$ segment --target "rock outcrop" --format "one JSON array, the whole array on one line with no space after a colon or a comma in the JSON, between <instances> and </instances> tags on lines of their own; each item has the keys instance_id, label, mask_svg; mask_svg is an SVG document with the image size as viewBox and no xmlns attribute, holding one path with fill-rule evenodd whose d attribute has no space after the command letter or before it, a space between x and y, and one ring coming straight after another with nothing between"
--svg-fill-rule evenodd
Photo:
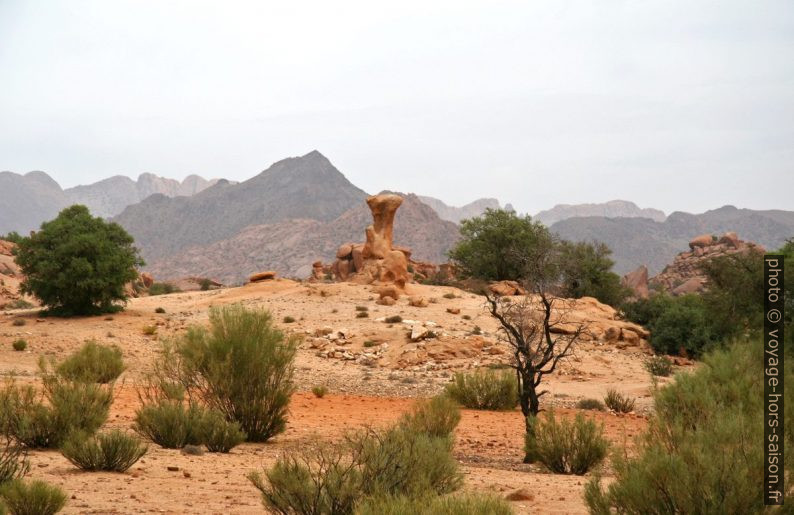
<instances>
[{"instance_id":1,"label":"rock outcrop","mask_svg":"<svg viewBox=\"0 0 794 515\"><path fill-rule=\"evenodd\" d=\"M667 265L661 273L647 281L651 290L667 292L677 296L692 293L699 293L705 290L707 279L702 270L702 265L709 260L725 256L750 252L764 253L765 249L756 243L741 241L735 232L727 232L720 237L709 234L700 235L690 240L689 245L691 251L679 253L671 264Z\"/></svg>"},{"instance_id":2,"label":"rock outcrop","mask_svg":"<svg viewBox=\"0 0 794 515\"><path fill-rule=\"evenodd\" d=\"M631 295L636 299L644 299L649 297L648 270L644 264L623 277L621 281L622 285L629 289L632 293Z\"/></svg>"}]
</instances>

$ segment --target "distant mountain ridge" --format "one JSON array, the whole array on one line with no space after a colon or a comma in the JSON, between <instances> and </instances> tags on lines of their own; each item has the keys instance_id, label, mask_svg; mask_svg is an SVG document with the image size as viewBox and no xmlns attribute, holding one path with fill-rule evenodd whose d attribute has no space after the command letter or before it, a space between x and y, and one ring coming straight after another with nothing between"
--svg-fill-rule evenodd
<instances>
[{"instance_id":1,"label":"distant mountain ridge","mask_svg":"<svg viewBox=\"0 0 794 515\"><path fill-rule=\"evenodd\" d=\"M501 209L499 201L494 198L481 198L460 207L450 206L437 198L426 196L417 196L418 199L429 206L438 214L440 218L458 224L463 220L476 217L484 213L486 209Z\"/></svg>"},{"instance_id":2,"label":"distant mountain ridge","mask_svg":"<svg viewBox=\"0 0 794 515\"><path fill-rule=\"evenodd\" d=\"M567 204L559 204L548 210L540 211L533 218L548 226L560 221L570 218L579 217L598 216L610 218L647 218L662 223L666 218L665 212L651 208L640 208L633 202L622 200L613 200L602 203L580 204L573 205Z\"/></svg>"},{"instance_id":3,"label":"distant mountain ridge","mask_svg":"<svg viewBox=\"0 0 794 515\"><path fill-rule=\"evenodd\" d=\"M141 174L136 181L124 176L114 176L89 185L82 185L71 188L64 189L45 172L35 171L22 175L11 172L0 172L0 233L16 231L24 234L39 227L42 222L54 218L61 209L73 204L85 204L95 216L110 217L119 213L129 205L138 203L153 194L158 193L171 197L193 195L215 184L218 179L207 180L196 175L190 175L182 181L160 177L150 173Z\"/></svg>"},{"instance_id":4,"label":"distant mountain ridge","mask_svg":"<svg viewBox=\"0 0 794 515\"><path fill-rule=\"evenodd\" d=\"M681 252L688 249L688 243L693 237L703 234L721 235L726 232L736 232L741 239L757 243L771 250L781 247L788 238L794 237L794 211L739 209L733 206L725 206L700 214L677 212L670 214L662 223L646 218L610 218L597 216L568 218L551 225L550 229L564 239L578 241L601 241L612 249L616 273L625 274L643 263L648 267L650 275L656 275Z\"/></svg>"}]
</instances>

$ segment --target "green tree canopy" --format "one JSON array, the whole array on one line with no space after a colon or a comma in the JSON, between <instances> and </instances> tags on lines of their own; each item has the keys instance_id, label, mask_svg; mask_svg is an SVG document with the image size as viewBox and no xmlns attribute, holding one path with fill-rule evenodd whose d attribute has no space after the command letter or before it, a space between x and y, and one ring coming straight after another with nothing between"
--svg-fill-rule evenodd
<instances>
[{"instance_id":1,"label":"green tree canopy","mask_svg":"<svg viewBox=\"0 0 794 515\"><path fill-rule=\"evenodd\" d=\"M560 245L560 262L562 292L565 297L580 298L586 296L593 297L604 303L614 306L621 304L628 295L627 289L621 284L620 277L611 271L614 263L609 257L612 252L606 244L601 243L573 242L563 241Z\"/></svg>"},{"instance_id":2,"label":"green tree canopy","mask_svg":"<svg viewBox=\"0 0 794 515\"><path fill-rule=\"evenodd\" d=\"M16 261L26 278L21 287L23 292L34 295L54 313L64 315L82 315L115 310L114 301L125 301L124 285L137 277L136 267L144 264L133 244L133 239L119 224L106 222L101 218L93 217L85 206L74 205L61 211L54 220L43 223L40 230L30 236L21 239L16 250Z\"/></svg>"},{"instance_id":3,"label":"green tree canopy","mask_svg":"<svg viewBox=\"0 0 794 515\"><path fill-rule=\"evenodd\" d=\"M547 248L554 239L547 228L539 222L533 222L528 215L521 217L511 211L488 209L482 216L462 221L460 231L462 238L449 253L450 258L459 266L464 275L487 280L520 280L525 278L527 263L534 261L540 250Z\"/></svg>"}]
</instances>

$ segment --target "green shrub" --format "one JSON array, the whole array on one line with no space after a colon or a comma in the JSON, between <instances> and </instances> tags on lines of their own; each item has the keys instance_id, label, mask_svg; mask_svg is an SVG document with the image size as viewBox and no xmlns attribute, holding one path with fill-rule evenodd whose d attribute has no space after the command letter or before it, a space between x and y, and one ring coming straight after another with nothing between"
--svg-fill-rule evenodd
<instances>
[{"instance_id":1,"label":"green shrub","mask_svg":"<svg viewBox=\"0 0 794 515\"><path fill-rule=\"evenodd\" d=\"M72 433L64 442L61 448L61 453L73 464L82 470L93 471L102 471L123 472L127 470L147 452L148 448L137 438L118 430L114 430L98 434L92 437L80 432Z\"/></svg>"},{"instance_id":2,"label":"green shrub","mask_svg":"<svg viewBox=\"0 0 794 515\"><path fill-rule=\"evenodd\" d=\"M138 433L164 448L180 449L186 445L199 445L203 443L200 433L201 420L203 416L203 410L195 404L191 404L187 407L180 401L164 399L158 402L144 405L136 413L133 429Z\"/></svg>"},{"instance_id":3,"label":"green shrub","mask_svg":"<svg viewBox=\"0 0 794 515\"><path fill-rule=\"evenodd\" d=\"M157 307L155 310L155 313L161 314L165 314L166 312L166 310L165 309L161 307Z\"/></svg>"},{"instance_id":4,"label":"green shrub","mask_svg":"<svg viewBox=\"0 0 794 515\"><path fill-rule=\"evenodd\" d=\"M673 364L671 360L665 356L653 356L644 363L645 369L654 376L667 377L671 375L673 370Z\"/></svg>"},{"instance_id":5,"label":"green shrub","mask_svg":"<svg viewBox=\"0 0 794 515\"><path fill-rule=\"evenodd\" d=\"M210 329L194 327L175 343L171 357L179 362L163 368L173 368L180 377L180 384L188 385L199 399L208 407L220 411L227 420L238 421L249 441L263 442L284 431L289 401L294 390L293 377L293 363L299 339L297 335L287 336L273 325L271 314L266 311L249 310L239 305L210 309Z\"/></svg>"},{"instance_id":6,"label":"green shrub","mask_svg":"<svg viewBox=\"0 0 794 515\"><path fill-rule=\"evenodd\" d=\"M479 326L475 325L472 331L472 334L475 335L480 335L482 334L482 330Z\"/></svg>"},{"instance_id":7,"label":"green shrub","mask_svg":"<svg viewBox=\"0 0 794 515\"><path fill-rule=\"evenodd\" d=\"M159 283L155 282L148 288L149 295L154 296L181 292L181 290L175 286L169 283Z\"/></svg>"},{"instance_id":8,"label":"green shrub","mask_svg":"<svg viewBox=\"0 0 794 515\"><path fill-rule=\"evenodd\" d=\"M318 398L323 398L325 395L327 391L326 387L322 386L313 386L311 392Z\"/></svg>"},{"instance_id":9,"label":"green shrub","mask_svg":"<svg viewBox=\"0 0 794 515\"><path fill-rule=\"evenodd\" d=\"M126 300L125 285L139 277L135 268L144 264L133 244L133 238L119 225L91 215L86 206L74 205L61 211L55 220L43 223L40 230L20 240L16 251L15 261L20 267L25 279L21 286L22 292L34 295L56 315L84 315L119 310L119 306L114 302Z\"/></svg>"},{"instance_id":10,"label":"green shrub","mask_svg":"<svg viewBox=\"0 0 794 515\"><path fill-rule=\"evenodd\" d=\"M29 471L29 465L25 449L17 442L12 438L8 436L0 436L2 443L0 443L0 485L13 480L21 478Z\"/></svg>"},{"instance_id":11,"label":"green shrub","mask_svg":"<svg viewBox=\"0 0 794 515\"><path fill-rule=\"evenodd\" d=\"M446 394L466 408L488 410L509 410L515 408L518 402L518 395L517 380L514 373L507 371L482 370L472 373L456 373L451 383L445 387Z\"/></svg>"},{"instance_id":12,"label":"green shrub","mask_svg":"<svg viewBox=\"0 0 794 515\"><path fill-rule=\"evenodd\" d=\"M378 342L371 340L367 340L363 342L363 346L366 348L370 348L378 345Z\"/></svg>"},{"instance_id":13,"label":"green shrub","mask_svg":"<svg viewBox=\"0 0 794 515\"><path fill-rule=\"evenodd\" d=\"M605 409L604 405L601 401L597 399L587 398L588 399L583 399L577 402L576 407L583 410L591 410L604 411Z\"/></svg>"},{"instance_id":14,"label":"green shrub","mask_svg":"<svg viewBox=\"0 0 794 515\"><path fill-rule=\"evenodd\" d=\"M73 431L83 431L90 434L96 432L107 419L112 399L112 391L99 385L71 381L49 374L43 378L44 386L41 397L31 385L18 386L13 382L8 383L0 393L0 406L10 407L4 424L9 434L28 447L35 448L52 448L59 447L65 438Z\"/></svg>"},{"instance_id":15,"label":"green shrub","mask_svg":"<svg viewBox=\"0 0 794 515\"><path fill-rule=\"evenodd\" d=\"M70 380L91 383L97 383L106 384L118 378L125 369L123 362L121 350L116 346L104 346L88 340L79 350L67 358L57 366L56 370L59 375Z\"/></svg>"},{"instance_id":16,"label":"green shrub","mask_svg":"<svg viewBox=\"0 0 794 515\"><path fill-rule=\"evenodd\" d=\"M286 316L284 317L283 318L283 323L290 324L288 323L293 323L297 320L294 317L290 316Z\"/></svg>"},{"instance_id":17,"label":"green shrub","mask_svg":"<svg viewBox=\"0 0 794 515\"><path fill-rule=\"evenodd\" d=\"M66 505L67 495L59 488L39 480L34 480L27 482L17 479L0 486L0 497L11 515L52 515L60 511Z\"/></svg>"},{"instance_id":18,"label":"green shrub","mask_svg":"<svg viewBox=\"0 0 794 515\"><path fill-rule=\"evenodd\" d=\"M433 437L446 437L451 435L460 421L461 417L460 410L456 402L445 395L439 395L427 400L421 400L416 403L410 412L406 413L401 419L400 424L408 430L429 435Z\"/></svg>"},{"instance_id":19,"label":"green shrub","mask_svg":"<svg viewBox=\"0 0 794 515\"><path fill-rule=\"evenodd\" d=\"M13 342L12 346L14 350L19 352L24 351L27 347L27 341L23 339L18 339Z\"/></svg>"},{"instance_id":20,"label":"green shrub","mask_svg":"<svg viewBox=\"0 0 794 515\"><path fill-rule=\"evenodd\" d=\"M544 418L529 416L528 421L529 430L525 438L525 451L529 461L540 461L554 473L582 475L603 461L607 453L608 442L603 436L603 425L598 426L591 420L585 419L581 414L577 414L573 422L566 419L556 421L555 414L551 411L546 413Z\"/></svg>"},{"instance_id":21,"label":"green shrub","mask_svg":"<svg viewBox=\"0 0 794 515\"><path fill-rule=\"evenodd\" d=\"M22 326L26 325L26 320L21 318L16 318L12 323L13 326Z\"/></svg>"},{"instance_id":22,"label":"green shrub","mask_svg":"<svg viewBox=\"0 0 794 515\"><path fill-rule=\"evenodd\" d=\"M12 309L10 310L21 309L28 309L33 307L33 304L21 298L16 300L12 301L6 305L6 309Z\"/></svg>"},{"instance_id":23,"label":"green shrub","mask_svg":"<svg viewBox=\"0 0 794 515\"><path fill-rule=\"evenodd\" d=\"M609 389L604 399L604 404L610 409L618 413L628 413L634 410L635 404L635 399L625 396L613 389Z\"/></svg>"},{"instance_id":24,"label":"green shrub","mask_svg":"<svg viewBox=\"0 0 794 515\"><path fill-rule=\"evenodd\" d=\"M207 291L211 288L212 284L212 282L207 278L203 278L200 282L200 290L203 291Z\"/></svg>"},{"instance_id":25,"label":"green shrub","mask_svg":"<svg viewBox=\"0 0 794 515\"><path fill-rule=\"evenodd\" d=\"M456 295L454 293L449 292L447 293L446 293L442 296L446 299L452 299L456 298Z\"/></svg>"},{"instance_id":26,"label":"green shrub","mask_svg":"<svg viewBox=\"0 0 794 515\"><path fill-rule=\"evenodd\" d=\"M404 319L399 315L394 315L392 316L386 317L384 321L391 324L397 323L401 323Z\"/></svg>"},{"instance_id":27,"label":"green shrub","mask_svg":"<svg viewBox=\"0 0 794 515\"><path fill-rule=\"evenodd\" d=\"M461 318L465 320L471 320L471 316L466 314L463 314Z\"/></svg>"},{"instance_id":28,"label":"green shrub","mask_svg":"<svg viewBox=\"0 0 794 515\"><path fill-rule=\"evenodd\" d=\"M151 336L155 335L157 332L157 326L155 325L147 325L142 328L142 331L144 335Z\"/></svg>"},{"instance_id":29,"label":"green shrub","mask_svg":"<svg viewBox=\"0 0 794 515\"><path fill-rule=\"evenodd\" d=\"M207 448L209 452L227 453L236 446L245 441L246 437L245 433L240 428L239 423L227 421L220 412L213 410L205 410L200 420L198 428L199 439Z\"/></svg>"},{"instance_id":30,"label":"green shrub","mask_svg":"<svg viewBox=\"0 0 794 515\"><path fill-rule=\"evenodd\" d=\"M763 483L765 470L758 464L764 462L764 376L759 369L764 357L761 340L737 342L724 350L713 351L704 356L703 365L691 373L678 373L672 383L654 392L655 409L646 432L638 440L630 456L625 451L615 452L611 462L615 480L603 489L597 476L586 486L585 499L592 514L622 513L765 513ZM783 417L785 446L794 445L794 409L787 401ZM781 468L790 478L794 471L794 456L787 452ZM794 363L786 359L784 382L794 382ZM794 502L790 489L784 501L786 507Z\"/></svg>"},{"instance_id":31,"label":"green shrub","mask_svg":"<svg viewBox=\"0 0 794 515\"><path fill-rule=\"evenodd\" d=\"M396 497L370 497L357 505L355 515L510 515L514 513L508 502L496 496L480 494L464 494L451 496L412 499L404 496Z\"/></svg>"},{"instance_id":32,"label":"green shrub","mask_svg":"<svg viewBox=\"0 0 794 515\"><path fill-rule=\"evenodd\" d=\"M351 460L346 449L339 445L327 444L314 444L280 457L273 466L262 474L255 472L249 473L248 478L260 492L264 506L277 513L288 514L351 514L356 502L360 495L361 479L359 470Z\"/></svg>"}]
</instances>

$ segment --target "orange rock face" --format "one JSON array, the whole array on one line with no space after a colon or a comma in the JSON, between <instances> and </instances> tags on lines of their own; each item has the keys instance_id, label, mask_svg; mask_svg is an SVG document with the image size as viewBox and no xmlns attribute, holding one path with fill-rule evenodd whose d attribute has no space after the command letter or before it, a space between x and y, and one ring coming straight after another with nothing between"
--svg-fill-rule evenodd
<instances>
[{"instance_id":1,"label":"orange rock face","mask_svg":"<svg viewBox=\"0 0 794 515\"><path fill-rule=\"evenodd\" d=\"M393 250L393 230L394 218L397 210L403 202L402 197L392 194L383 194L367 197L367 203L370 208L373 218L373 224L366 228L366 242L362 251L364 259L382 259L386 257L387 253Z\"/></svg>"},{"instance_id":2,"label":"orange rock face","mask_svg":"<svg viewBox=\"0 0 794 515\"><path fill-rule=\"evenodd\" d=\"M266 280L270 280L275 279L276 275L276 271L265 271L253 274L249 278L249 282L258 282Z\"/></svg>"}]
</instances>

